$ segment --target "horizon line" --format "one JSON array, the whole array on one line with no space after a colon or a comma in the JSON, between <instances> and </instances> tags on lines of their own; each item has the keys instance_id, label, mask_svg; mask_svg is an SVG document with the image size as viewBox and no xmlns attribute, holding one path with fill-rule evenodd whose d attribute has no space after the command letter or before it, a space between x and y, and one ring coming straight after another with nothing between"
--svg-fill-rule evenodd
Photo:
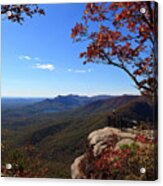
<instances>
[{"instance_id":1,"label":"horizon line","mask_svg":"<svg viewBox=\"0 0 163 186\"><path fill-rule=\"evenodd\" d=\"M92 95L84 94L60 94L53 96L2 96L1 94L1 98L14 98L12 99L17 98L54 98L60 96L71 96L69 95L76 96L85 96L89 97L100 96L123 96L127 95L136 96L140 96L140 94L134 94L130 93L132 94L127 93L121 94L108 94L103 93L99 94Z\"/></svg>"}]
</instances>

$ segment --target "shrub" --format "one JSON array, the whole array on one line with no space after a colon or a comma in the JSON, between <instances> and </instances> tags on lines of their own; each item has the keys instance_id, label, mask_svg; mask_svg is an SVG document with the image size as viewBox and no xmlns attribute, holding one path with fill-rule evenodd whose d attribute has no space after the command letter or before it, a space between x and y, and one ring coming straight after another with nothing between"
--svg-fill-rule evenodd
<instances>
[{"instance_id":1,"label":"shrub","mask_svg":"<svg viewBox=\"0 0 163 186\"><path fill-rule=\"evenodd\" d=\"M9 151L9 150L5 153L5 157L3 157L2 170L2 176L5 177L46 177L46 176L48 172L48 168L44 167L44 163L42 159L41 160L41 155L37 155L36 157L35 151L35 147L31 145L28 145L23 148L18 149ZM6 169L6 164L9 163L13 166L12 167L11 169ZM2 153L3 155L3 152Z\"/></svg>"},{"instance_id":2,"label":"shrub","mask_svg":"<svg viewBox=\"0 0 163 186\"><path fill-rule=\"evenodd\" d=\"M154 139L150 139L146 136L141 134L138 134L135 138L134 142L130 144L126 144L119 147L120 148L115 148L115 144L110 145L97 157L94 156L92 151L90 148L85 157L81 162L80 165L81 170L82 170L88 179L94 179L127 180L154 180L156 177L156 172L157 168L154 166L157 165L156 161L157 157L156 146L156 142ZM146 168L146 172L144 174L140 172L141 167L142 168Z\"/></svg>"}]
</instances>

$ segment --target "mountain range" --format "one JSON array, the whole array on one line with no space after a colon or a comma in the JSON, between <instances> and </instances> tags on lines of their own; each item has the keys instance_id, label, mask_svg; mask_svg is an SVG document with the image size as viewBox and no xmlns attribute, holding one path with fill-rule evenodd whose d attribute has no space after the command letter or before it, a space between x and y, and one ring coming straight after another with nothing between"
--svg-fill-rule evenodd
<instances>
[{"instance_id":1,"label":"mountain range","mask_svg":"<svg viewBox=\"0 0 163 186\"><path fill-rule=\"evenodd\" d=\"M86 138L90 132L113 124L108 122L108 117L112 117L116 113L117 117L126 118L129 120L136 120L151 125L153 118L153 107L149 101L149 100L141 96L126 95L120 96L107 96L107 95L91 97L74 95L69 95L67 96L59 96L53 99L45 99L23 107L21 108L5 110L2 113L2 142L5 140L13 148L19 148L25 145L30 144L34 145L38 152L41 152L47 164L51 170L49 176L69 178L70 176L70 166L75 157L76 157L84 152L86 147L85 142ZM128 127L127 122L126 122L121 126L117 126L124 128Z\"/></svg>"},{"instance_id":2,"label":"mountain range","mask_svg":"<svg viewBox=\"0 0 163 186\"><path fill-rule=\"evenodd\" d=\"M76 108L90 103L95 101L107 99L114 97L115 96L103 95L90 97L86 96L81 96L75 95L69 94L71 95L62 96L60 95L52 99L49 98L45 99L34 99L30 98L25 99L19 98L13 99L9 98L11 99L4 98L6 99L2 99L2 112L6 118L7 117L16 116L16 117L21 116L27 115L31 116L32 115L36 115L44 113L55 113L67 111L71 109L75 109Z\"/></svg>"}]
</instances>

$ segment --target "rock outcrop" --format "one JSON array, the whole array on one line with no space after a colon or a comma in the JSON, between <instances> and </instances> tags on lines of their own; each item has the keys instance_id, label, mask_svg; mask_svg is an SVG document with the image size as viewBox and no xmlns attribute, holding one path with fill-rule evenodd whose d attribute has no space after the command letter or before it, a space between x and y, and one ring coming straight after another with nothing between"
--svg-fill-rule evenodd
<instances>
[{"instance_id":1,"label":"rock outcrop","mask_svg":"<svg viewBox=\"0 0 163 186\"><path fill-rule=\"evenodd\" d=\"M117 140L117 144L121 143L125 140L126 143L132 143L136 135L132 133L126 132L122 132L120 129L107 127L106 128L100 129L93 132L89 134L88 139L88 143L91 148L92 146L93 152L95 157L101 154L104 149L109 145L108 143L112 140L113 136L116 136Z\"/></svg>"},{"instance_id":2,"label":"rock outcrop","mask_svg":"<svg viewBox=\"0 0 163 186\"><path fill-rule=\"evenodd\" d=\"M94 131L93 132L89 134L88 139L87 137L88 148L85 154L81 155L80 157L76 158L71 166L71 174L72 178L83 179L87 178L87 174L86 176L82 169L82 163L84 159L88 156L91 151L92 154L90 155L94 158L92 159L98 159L101 155L108 147L113 149L115 151L119 149L123 146L126 145L130 145L134 143L137 135L141 131L137 131L134 127L134 129L127 129L122 131L122 130L116 128L106 127L105 128ZM153 131L143 131L149 135L148 137L152 139L153 137ZM137 142L137 145L143 147L145 147L146 143Z\"/></svg>"},{"instance_id":3,"label":"rock outcrop","mask_svg":"<svg viewBox=\"0 0 163 186\"><path fill-rule=\"evenodd\" d=\"M71 166L72 179L75 179L86 178L84 174L80 168L80 164L81 162L85 157L85 155L81 155L81 156L75 159L73 164Z\"/></svg>"}]
</instances>

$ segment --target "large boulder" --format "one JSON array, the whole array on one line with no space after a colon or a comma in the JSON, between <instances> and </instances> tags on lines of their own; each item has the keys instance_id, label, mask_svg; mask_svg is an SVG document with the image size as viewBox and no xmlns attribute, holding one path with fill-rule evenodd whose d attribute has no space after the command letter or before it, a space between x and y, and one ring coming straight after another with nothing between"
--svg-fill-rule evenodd
<instances>
[{"instance_id":1,"label":"large boulder","mask_svg":"<svg viewBox=\"0 0 163 186\"><path fill-rule=\"evenodd\" d=\"M118 144L125 140L126 143L130 143L133 142L136 135L136 134L129 132L122 132L122 130L116 128L106 127L105 128L94 131L93 132L89 134L88 139L88 143L91 148L92 146L93 152L95 157L102 153L103 150L108 146L110 141L112 141L115 136Z\"/></svg>"},{"instance_id":2,"label":"large boulder","mask_svg":"<svg viewBox=\"0 0 163 186\"><path fill-rule=\"evenodd\" d=\"M126 146L127 145L129 146L136 143L136 145L140 146L140 147L145 149L148 144L145 143L140 141L136 141L137 136L140 132L135 128L131 129L126 129L122 131L123 130L115 128L109 127L105 127L105 128L94 131L89 134L87 140L87 148L86 153L79 157L75 159L72 165L71 166L71 174L73 179L83 179L88 178L82 167L83 166L83 162L85 163L84 168L87 172L87 169L91 175L92 170L88 170L88 168L87 164L92 163L91 161L98 160L106 149L111 149L114 151L121 149L122 146ZM141 133L144 135L143 133L148 134L150 139L154 138L153 137L153 131L142 131ZM111 158L114 160L114 157Z\"/></svg>"}]
</instances>

